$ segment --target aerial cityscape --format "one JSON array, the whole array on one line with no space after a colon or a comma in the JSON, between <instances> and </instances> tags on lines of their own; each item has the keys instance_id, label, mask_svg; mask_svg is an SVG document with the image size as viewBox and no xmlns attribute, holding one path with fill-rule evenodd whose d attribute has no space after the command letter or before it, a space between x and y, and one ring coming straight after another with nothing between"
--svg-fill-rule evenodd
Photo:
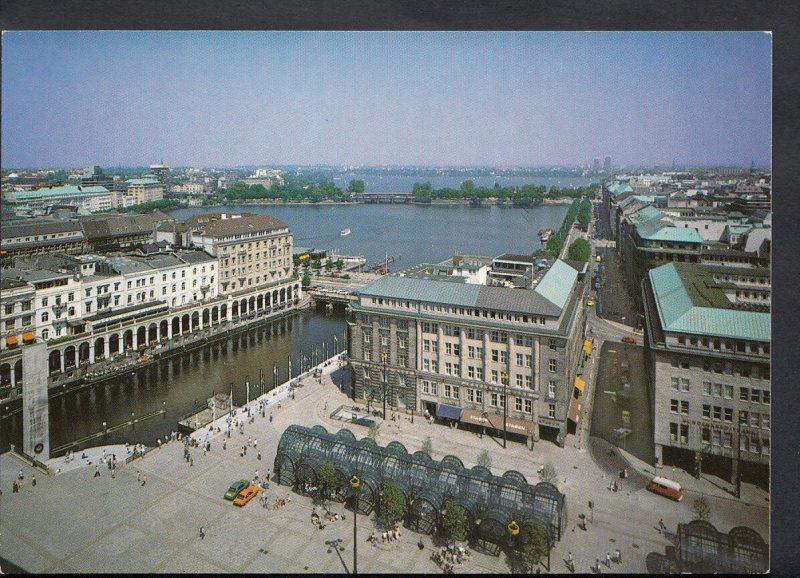
<instances>
[{"instance_id":1,"label":"aerial cityscape","mask_svg":"<svg viewBox=\"0 0 800 578\"><path fill-rule=\"evenodd\" d=\"M7 32L3 35L0 259L0 567L3 572L297 573L763 573L770 569L771 296L772 182L770 33L308 32L196 32Z\"/></svg>"}]
</instances>

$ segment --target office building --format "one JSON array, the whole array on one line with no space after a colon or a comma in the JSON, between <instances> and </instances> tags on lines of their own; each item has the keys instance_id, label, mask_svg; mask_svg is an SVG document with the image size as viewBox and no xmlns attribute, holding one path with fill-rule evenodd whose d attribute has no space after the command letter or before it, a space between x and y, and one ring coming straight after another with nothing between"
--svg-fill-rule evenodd
<instances>
[{"instance_id":1,"label":"office building","mask_svg":"<svg viewBox=\"0 0 800 578\"><path fill-rule=\"evenodd\" d=\"M133 204L140 204L163 199L165 190L165 185L156 179L150 178L142 178L140 179L129 179L125 181L126 187L126 191L125 196L129 197L133 199Z\"/></svg>"},{"instance_id":2,"label":"office building","mask_svg":"<svg viewBox=\"0 0 800 578\"><path fill-rule=\"evenodd\" d=\"M455 420L473 427L501 430L506 408L507 431L519 440L545 438L564 444L582 345L583 313L580 301L584 286L576 269L562 260L527 264L512 254L496 258L459 256L438 265L425 264L385 276L363 288L351 303L348 315L350 357L353 369L354 397L378 402L386 395L388 405ZM492 279L511 286L490 285ZM523 273L516 268L527 265Z\"/></svg>"},{"instance_id":3,"label":"office building","mask_svg":"<svg viewBox=\"0 0 800 578\"><path fill-rule=\"evenodd\" d=\"M645 348L650 384L655 450L657 466L675 464L713 471L718 475L730 475L735 482L739 458L748 470L758 476L767 476L770 457L770 317L771 287L768 269L677 263L669 263L651 270L641 287L646 319Z\"/></svg>"}]
</instances>

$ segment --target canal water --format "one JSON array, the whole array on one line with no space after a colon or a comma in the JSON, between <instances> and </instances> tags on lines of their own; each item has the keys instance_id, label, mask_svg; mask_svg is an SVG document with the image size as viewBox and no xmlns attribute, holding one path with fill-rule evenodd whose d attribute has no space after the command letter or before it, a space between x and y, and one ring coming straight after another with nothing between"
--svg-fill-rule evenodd
<instances>
[{"instance_id":1,"label":"canal water","mask_svg":"<svg viewBox=\"0 0 800 578\"><path fill-rule=\"evenodd\" d=\"M112 431L104 436L86 440L74 449L108 443L140 442L148 444L176 429L178 420L194 409L196 401L200 408L214 392L229 392L230 383L234 383L234 401L238 405L244 401L246 394L245 382L249 377L252 398L258 393L259 372L263 369L267 388L273 384L273 363L278 365L279 383L286 381L289 355L296 375L301 356L311 357L312 346L321 356L322 342L326 340L328 355L343 348L345 325L343 313L338 308L332 314L309 310L221 339L180 356L174 357L91 386L59 395L50 401L50 435L53 454L73 442L103 431L103 421ZM295 235L295 245L325 249L339 249L342 253L365 255L370 265L382 260L386 254L399 258L389 269L394 270L427 261L438 262L458 253L495 256L505 252L528 254L539 247L538 230L546 227L559 228L568 205L550 205L524 209L490 207L478 209L462 205L441 206L371 205L260 205L232 206L213 210L246 211L273 215L287 223ZM5 451L11 443L20 446L22 441L22 414L18 406L0 411L0 451ZM200 208L173 210L176 219L205 211ZM350 227L352 235L340 238L339 231ZM153 416L130 426L132 419Z\"/></svg>"}]
</instances>

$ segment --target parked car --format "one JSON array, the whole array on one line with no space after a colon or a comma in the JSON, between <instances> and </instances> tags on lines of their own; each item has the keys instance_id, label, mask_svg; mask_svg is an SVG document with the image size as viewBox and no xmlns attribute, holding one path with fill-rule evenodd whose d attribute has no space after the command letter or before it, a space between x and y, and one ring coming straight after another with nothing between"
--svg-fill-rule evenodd
<instances>
[{"instance_id":1,"label":"parked car","mask_svg":"<svg viewBox=\"0 0 800 578\"><path fill-rule=\"evenodd\" d=\"M647 486L647 490L661 495L678 502L684 498L680 484L668 479L656 476L652 480Z\"/></svg>"},{"instance_id":2,"label":"parked car","mask_svg":"<svg viewBox=\"0 0 800 578\"><path fill-rule=\"evenodd\" d=\"M628 336L624 336L621 341L625 343L635 344L638 343L637 339L633 337Z\"/></svg>"},{"instance_id":3,"label":"parked car","mask_svg":"<svg viewBox=\"0 0 800 578\"><path fill-rule=\"evenodd\" d=\"M226 492L224 496L225 500L234 500L241 491L246 488L250 485L250 480L243 479L233 483Z\"/></svg>"},{"instance_id":4,"label":"parked car","mask_svg":"<svg viewBox=\"0 0 800 578\"><path fill-rule=\"evenodd\" d=\"M258 488L254 485L249 485L237 495L233 502L237 506L241 507L247 504L258 492Z\"/></svg>"}]
</instances>

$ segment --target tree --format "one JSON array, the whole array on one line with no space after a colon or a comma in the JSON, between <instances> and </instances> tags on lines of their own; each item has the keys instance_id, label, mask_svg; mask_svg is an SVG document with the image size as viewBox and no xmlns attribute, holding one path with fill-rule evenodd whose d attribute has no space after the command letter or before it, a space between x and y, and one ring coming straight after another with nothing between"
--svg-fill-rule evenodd
<instances>
[{"instance_id":1,"label":"tree","mask_svg":"<svg viewBox=\"0 0 800 578\"><path fill-rule=\"evenodd\" d=\"M428 436L424 441L421 450L425 453L430 457L432 457L433 445L430 436Z\"/></svg>"},{"instance_id":2,"label":"tree","mask_svg":"<svg viewBox=\"0 0 800 578\"><path fill-rule=\"evenodd\" d=\"M447 540L462 541L466 539L466 517L464 508L457 502L448 497L444 503L444 512L441 529L444 536Z\"/></svg>"},{"instance_id":3,"label":"tree","mask_svg":"<svg viewBox=\"0 0 800 578\"><path fill-rule=\"evenodd\" d=\"M460 190L465 193L470 193L473 191L474 187L474 182L471 180L466 180L462 182L460 186Z\"/></svg>"},{"instance_id":4,"label":"tree","mask_svg":"<svg viewBox=\"0 0 800 578\"><path fill-rule=\"evenodd\" d=\"M319 497L325 502L331 498L332 493L336 491L339 487L339 478L333 462L329 461L325 461L321 466L317 474L317 485Z\"/></svg>"},{"instance_id":5,"label":"tree","mask_svg":"<svg viewBox=\"0 0 800 578\"><path fill-rule=\"evenodd\" d=\"M364 193L365 189L365 184L363 180L350 180L348 187L347 192L353 194L359 194Z\"/></svg>"},{"instance_id":6,"label":"tree","mask_svg":"<svg viewBox=\"0 0 800 578\"><path fill-rule=\"evenodd\" d=\"M368 432L368 437L374 439L376 442L380 434L380 425L376 423L372 423L369 427Z\"/></svg>"},{"instance_id":7,"label":"tree","mask_svg":"<svg viewBox=\"0 0 800 578\"><path fill-rule=\"evenodd\" d=\"M711 510L710 505L708 501L704 495L694 500L693 505L694 519L699 520L708 521L710 518Z\"/></svg>"},{"instance_id":8,"label":"tree","mask_svg":"<svg viewBox=\"0 0 800 578\"><path fill-rule=\"evenodd\" d=\"M330 257L328 257L325 263L325 269L329 271L334 268L334 263Z\"/></svg>"},{"instance_id":9,"label":"tree","mask_svg":"<svg viewBox=\"0 0 800 578\"><path fill-rule=\"evenodd\" d=\"M302 286L304 289L309 287L309 286L311 282L311 274L308 269L306 269L303 275L302 280Z\"/></svg>"},{"instance_id":10,"label":"tree","mask_svg":"<svg viewBox=\"0 0 800 578\"><path fill-rule=\"evenodd\" d=\"M522 558L529 567L529 572L532 572L535 567L547 553L548 547L548 539L546 533L540 524L535 522L524 525L520 534L519 547L520 554Z\"/></svg>"},{"instance_id":11,"label":"tree","mask_svg":"<svg viewBox=\"0 0 800 578\"><path fill-rule=\"evenodd\" d=\"M340 272L343 270L344 266L344 261L340 258L335 262L335 266L338 272Z\"/></svg>"},{"instance_id":12,"label":"tree","mask_svg":"<svg viewBox=\"0 0 800 578\"><path fill-rule=\"evenodd\" d=\"M477 459L477 465L484 467L488 469L491 468L492 463L492 459L487 450L482 450Z\"/></svg>"},{"instance_id":13,"label":"tree","mask_svg":"<svg viewBox=\"0 0 800 578\"><path fill-rule=\"evenodd\" d=\"M574 260L588 262L591 254L591 248L587 240L582 238L578 238L570 246L568 252L568 259Z\"/></svg>"},{"instance_id":14,"label":"tree","mask_svg":"<svg viewBox=\"0 0 800 578\"><path fill-rule=\"evenodd\" d=\"M398 483L393 480L387 480L384 484L380 496L380 517L387 529L404 518L405 510L405 497L401 488Z\"/></svg>"},{"instance_id":15,"label":"tree","mask_svg":"<svg viewBox=\"0 0 800 578\"><path fill-rule=\"evenodd\" d=\"M557 473L553 465L548 463L544 467L539 474L541 481L549 483L557 486L558 477Z\"/></svg>"}]
</instances>

